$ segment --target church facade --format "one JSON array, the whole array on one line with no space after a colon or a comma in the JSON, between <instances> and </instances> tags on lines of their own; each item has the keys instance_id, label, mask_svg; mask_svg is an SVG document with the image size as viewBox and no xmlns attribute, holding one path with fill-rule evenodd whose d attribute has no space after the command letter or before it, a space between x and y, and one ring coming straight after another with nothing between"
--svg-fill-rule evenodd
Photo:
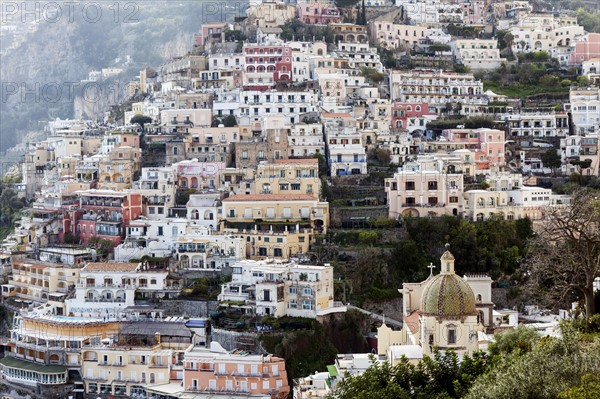
<instances>
[{"instance_id":1,"label":"church facade","mask_svg":"<svg viewBox=\"0 0 600 399\"><path fill-rule=\"evenodd\" d=\"M454 268L455 257L447 250L441 257L441 272L436 275L432 274L422 283L404 283L401 292L403 296L403 329L395 332L384 323L378 330L378 355L386 355L393 364L403 356L416 363L424 354L431 354L435 348L442 350L453 350L459 354L470 354L481 349L486 339L485 330L492 325L491 279L487 276L480 275L461 277L456 274ZM430 270L435 267L430 265Z\"/></svg>"}]
</instances>

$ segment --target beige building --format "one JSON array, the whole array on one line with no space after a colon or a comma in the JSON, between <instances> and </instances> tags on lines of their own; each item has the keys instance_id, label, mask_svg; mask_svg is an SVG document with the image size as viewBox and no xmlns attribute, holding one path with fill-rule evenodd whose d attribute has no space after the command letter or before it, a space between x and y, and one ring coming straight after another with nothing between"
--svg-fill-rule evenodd
<instances>
[{"instance_id":1,"label":"beige building","mask_svg":"<svg viewBox=\"0 0 600 399\"><path fill-rule=\"evenodd\" d=\"M232 282L223 284L219 300L225 302L229 301L244 302L243 308L254 314L262 316L269 315L280 317L284 316L314 318L328 314L346 311L346 307L339 303L334 303L333 267L328 264L321 266L300 265L293 262L289 263L274 262L270 261L242 261L233 265Z\"/></svg>"},{"instance_id":2,"label":"beige building","mask_svg":"<svg viewBox=\"0 0 600 399\"><path fill-rule=\"evenodd\" d=\"M57 314L63 314L64 309L63 302L68 292L69 287L75 284L79 280L80 267L77 265L70 266L66 264L47 262L29 259L13 259L12 274L9 278L8 284L2 285L2 297L14 297L24 301L32 301L36 303L44 303L51 302L60 307L61 311Z\"/></svg>"},{"instance_id":3,"label":"beige building","mask_svg":"<svg viewBox=\"0 0 600 399\"><path fill-rule=\"evenodd\" d=\"M131 188L135 174L141 170L142 149L126 146L120 146L113 149L108 156L102 158L99 162L99 174L98 189L109 190L115 190L119 191L124 189Z\"/></svg>"},{"instance_id":4,"label":"beige building","mask_svg":"<svg viewBox=\"0 0 600 399\"><path fill-rule=\"evenodd\" d=\"M131 397L146 395L146 387L149 386L168 384L172 381L182 381L184 372L183 361L185 351L191 346L191 332L185 327L184 323L173 323L161 321L139 322L128 325L122 326L118 336L104 340L95 340L82 349L82 376L84 380L86 393L93 395L125 395Z\"/></svg>"},{"instance_id":5,"label":"beige building","mask_svg":"<svg viewBox=\"0 0 600 399\"><path fill-rule=\"evenodd\" d=\"M247 13L248 18L253 24L255 26L259 28L271 28L278 27L285 24L288 21L296 18L296 8L294 4L284 3L283 1L273 0L264 0L260 4L249 7Z\"/></svg>"},{"instance_id":6,"label":"beige building","mask_svg":"<svg viewBox=\"0 0 600 399\"><path fill-rule=\"evenodd\" d=\"M255 179L255 186L256 194L298 194L296 193L308 194L317 199L320 198L321 184L318 171L318 160L314 158L306 159L280 159L271 164L267 163L262 163L258 165Z\"/></svg>"},{"instance_id":7,"label":"beige building","mask_svg":"<svg viewBox=\"0 0 600 399\"><path fill-rule=\"evenodd\" d=\"M369 24L369 30L372 37L382 46L388 49L400 48L409 49L418 44L420 40L425 40L427 36L431 31L429 27L418 25L410 25L396 24L386 21L371 21Z\"/></svg>"}]
</instances>

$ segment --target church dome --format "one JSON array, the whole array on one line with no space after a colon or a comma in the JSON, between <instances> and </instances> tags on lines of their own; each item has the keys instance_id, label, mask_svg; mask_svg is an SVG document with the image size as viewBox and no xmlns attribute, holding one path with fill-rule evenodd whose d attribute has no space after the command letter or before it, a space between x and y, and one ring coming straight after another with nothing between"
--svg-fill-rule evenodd
<instances>
[{"instance_id":1,"label":"church dome","mask_svg":"<svg viewBox=\"0 0 600 399\"><path fill-rule=\"evenodd\" d=\"M454 258L450 252L446 251L442 257L442 272L429 278L424 287L421 299L421 310L422 314L442 318L457 318L470 315L476 315L475 298L473 291L466 281L454 273Z\"/></svg>"}]
</instances>

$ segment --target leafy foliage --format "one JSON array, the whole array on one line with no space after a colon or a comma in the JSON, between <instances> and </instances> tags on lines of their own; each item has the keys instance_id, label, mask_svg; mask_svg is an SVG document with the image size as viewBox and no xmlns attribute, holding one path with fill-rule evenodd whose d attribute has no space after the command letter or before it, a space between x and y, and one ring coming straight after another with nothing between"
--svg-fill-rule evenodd
<instances>
[{"instance_id":1,"label":"leafy foliage","mask_svg":"<svg viewBox=\"0 0 600 399\"><path fill-rule=\"evenodd\" d=\"M600 342L597 341L591 344L585 344L580 341L578 335L568 328L563 331L563 338L556 338L546 337L535 344L530 352L524 353L514 351L510 354L499 359L498 363L485 375L476 381L465 398L470 399L498 399L555 398L561 393L580 385L583 377L589 374L596 375L600 372Z\"/></svg>"},{"instance_id":2,"label":"leafy foliage","mask_svg":"<svg viewBox=\"0 0 600 399\"><path fill-rule=\"evenodd\" d=\"M372 358L372 364L366 372L357 376L347 376L336 386L335 397L341 399L359 398L363 399L394 398L456 398L461 397L466 393L477 377L485 373L489 368L491 364L489 356L482 352L476 353L471 356L466 355L460 363L454 351L441 352L436 351L432 357L426 356L416 365L411 363L405 358L401 359L396 365L392 366L387 362L379 363Z\"/></svg>"}]
</instances>

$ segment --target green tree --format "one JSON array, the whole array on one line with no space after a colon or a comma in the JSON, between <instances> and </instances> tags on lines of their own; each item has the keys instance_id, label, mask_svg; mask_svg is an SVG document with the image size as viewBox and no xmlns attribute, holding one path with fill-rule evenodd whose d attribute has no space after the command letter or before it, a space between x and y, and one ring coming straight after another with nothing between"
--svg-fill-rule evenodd
<instances>
[{"instance_id":1,"label":"green tree","mask_svg":"<svg viewBox=\"0 0 600 399\"><path fill-rule=\"evenodd\" d=\"M559 338L546 337L534 344L530 352L523 354L516 352L501 358L490 371L481 377L473 384L465 398L470 399L527 399L531 398L548 399L554 399L561 393L573 387L580 385L582 377L587 374L599 375L600 369L600 345L596 342L592 344L582 342L577 334L567 328L563 332L563 337Z\"/></svg>"},{"instance_id":2,"label":"green tree","mask_svg":"<svg viewBox=\"0 0 600 399\"><path fill-rule=\"evenodd\" d=\"M539 341L540 337L539 333L534 329L521 325L516 328L516 329L504 332L495 336L495 341L490 346L489 351L491 355L508 355L514 353L520 353L522 354L530 352L535 344Z\"/></svg>"},{"instance_id":3,"label":"green tree","mask_svg":"<svg viewBox=\"0 0 600 399\"><path fill-rule=\"evenodd\" d=\"M562 165L562 161L560 156L556 150L552 148L547 150L546 152L541 155L541 160L544 166L550 168L555 175L557 169Z\"/></svg>"},{"instance_id":4,"label":"green tree","mask_svg":"<svg viewBox=\"0 0 600 399\"><path fill-rule=\"evenodd\" d=\"M152 118L148 116L142 115L136 115L131 118L130 123L133 124L139 124L142 128L143 131L144 129L145 124L152 123Z\"/></svg>"},{"instance_id":5,"label":"green tree","mask_svg":"<svg viewBox=\"0 0 600 399\"><path fill-rule=\"evenodd\" d=\"M559 393L558 399L596 399L600 393L600 374L587 374L582 377L581 385L573 387L563 392Z\"/></svg>"}]
</instances>

